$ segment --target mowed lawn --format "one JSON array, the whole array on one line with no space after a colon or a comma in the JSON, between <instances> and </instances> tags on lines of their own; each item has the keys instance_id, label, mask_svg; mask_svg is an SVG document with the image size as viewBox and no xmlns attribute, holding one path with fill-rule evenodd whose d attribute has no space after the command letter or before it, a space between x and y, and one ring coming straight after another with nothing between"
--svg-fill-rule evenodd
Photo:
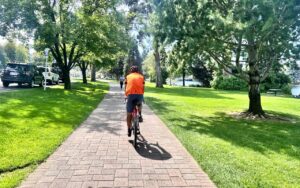
<instances>
[{"instance_id":1,"label":"mowed lawn","mask_svg":"<svg viewBox=\"0 0 300 188\"><path fill-rule=\"evenodd\" d=\"M0 93L0 187L14 187L40 163L48 157L64 140L68 135L86 119L91 112L103 98L108 89L108 84L97 82L86 85L79 83L73 83L73 89L69 91L65 91L62 85L51 88L44 92L42 88L26 89L12 92Z\"/></svg>"},{"instance_id":2,"label":"mowed lawn","mask_svg":"<svg viewBox=\"0 0 300 188\"><path fill-rule=\"evenodd\" d=\"M194 88L169 87L162 89L155 88L149 83L145 90L146 102L167 125L183 144L218 187L300 187L300 99L296 99L287 97L269 96L262 96L262 103L264 110L283 116L288 117L291 121L249 120L241 120L228 115L233 112L241 112L247 109L248 105L248 97L246 92L228 91L219 91L211 89Z\"/></svg>"}]
</instances>

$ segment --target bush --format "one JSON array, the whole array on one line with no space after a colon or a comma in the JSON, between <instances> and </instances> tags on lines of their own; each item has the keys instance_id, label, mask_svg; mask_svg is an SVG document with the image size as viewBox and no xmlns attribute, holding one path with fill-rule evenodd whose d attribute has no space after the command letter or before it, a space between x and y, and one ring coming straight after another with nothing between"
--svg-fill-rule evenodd
<instances>
[{"instance_id":1,"label":"bush","mask_svg":"<svg viewBox=\"0 0 300 188\"><path fill-rule=\"evenodd\" d=\"M284 85L281 89L284 94L286 94L291 95L291 91L292 87L290 84L286 84L288 85Z\"/></svg>"},{"instance_id":2,"label":"bush","mask_svg":"<svg viewBox=\"0 0 300 188\"><path fill-rule=\"evenodd\" d=\"M247 82L244 81L238 78L231 76L230 77L218 76L213 80L212 85L214 89L229 90L248 90L248 86Z\"/></svg>"},{"instance_id":3,"label":"bush","mask_svg":"<svg viewBox=\"0 0 300 188\"><path fill-rule=\"evenodd\" d=\"M189 87L201 87L201 85L197 84L193 84L189 85Z\"/></svg>"},{"instance_id":4,"label":"bush","mask_svg":"<svg viewBox=\"0 0 300 188\"><path fill-rule=\"evenodd\" d=\"M291 87L287 85L291 82L291 81L289 77L283 73L276 72L278 73L271 72L269 76L262 82L260 87L261 91L262 92L266 92L270 89L282 89L282 91L286 90L285 94L287 91L287 94L291 92L287 90Z\"/></svg>"},{"instance_id":5,"label":"bush","mask_svg":"<svg viewBox=\"0 0 300 188\"><path fill-rule=\"evenodd\" d=\"M166 84L167 79L169 75L165 68L162 68L161 71L163 82L163 84ZM150 74L150 82L156 82L156 74Z\"/></svg>"}]
</instances>

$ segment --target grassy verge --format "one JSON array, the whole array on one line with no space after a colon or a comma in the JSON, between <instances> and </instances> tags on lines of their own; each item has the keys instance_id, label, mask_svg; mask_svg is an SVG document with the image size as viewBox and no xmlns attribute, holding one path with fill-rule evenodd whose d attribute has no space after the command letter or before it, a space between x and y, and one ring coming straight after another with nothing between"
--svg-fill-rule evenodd
<instances>
[{"instance_id":1,"label":"grassy verge","mask_svg":"<svg viewBox=\"0 0 300 188\"><path fill-rule=\"evenodd\" d=\"M240 112L245 110L248 105L248 98L246 92L218 91L210 89L194 88L175 88L169 87L162 89L154 88L154 85L148 85L145 94L147 103L161 118L189 151L218 187L300 187L300 100L286 97L263 96L262 101L263 107L266 111L285 116L293 120L289 122L264 120L239 120L227 115L231 112Z\"/></svg>"},{"instance_id":2,"label":"grassy verge","mask_svg":"<svg viewBox=\"0 0 300 188\"><path fill-rule=\"evenodd\" d=\"M38 88L13 92L8 92L0 94L0 147L0 187L14 187L39 163L49 156L63 141L80 123L84 121L91 112L102 99L108 89L108 84L96 82L85 85L78 83L74 83L72 91L67 91L63 90L63 86L59 86L47 89L45 93L42 88Z\"/></svg>"}]
</instances>

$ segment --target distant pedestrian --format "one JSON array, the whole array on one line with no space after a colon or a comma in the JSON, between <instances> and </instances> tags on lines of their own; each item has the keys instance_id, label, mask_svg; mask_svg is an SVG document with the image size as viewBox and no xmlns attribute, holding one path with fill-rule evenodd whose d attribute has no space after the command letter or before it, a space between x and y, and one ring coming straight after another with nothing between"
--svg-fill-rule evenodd
<instances>
[{"instance_id":1,"label":"distant pedestrian","mask_svg":"<svg viewBox=\"0 0 300 188\"><path fill-rule=\"evenodd\" d=\"M121 91L123 89L124 79L124 77L122 75L120 78L120 85Z\"/></svg>"}]
</instances>

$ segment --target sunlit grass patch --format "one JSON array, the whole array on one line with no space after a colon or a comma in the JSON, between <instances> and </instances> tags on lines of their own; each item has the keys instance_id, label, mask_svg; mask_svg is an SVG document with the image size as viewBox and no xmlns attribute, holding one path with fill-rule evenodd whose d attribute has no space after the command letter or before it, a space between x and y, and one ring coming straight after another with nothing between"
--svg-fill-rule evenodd
<instances>
[{"instance_id":1,"label":"sunlit grass patch","mask_svg":"<svg viewBox=\"0 0 300 188\"><path fill-rule=\"evenodd\" d=\"M264 109L269 113L276 114L290 119L293 121L256 120L254 121L235 118L229 114L233 112L241 112L246 110L248 106L248 97L246 92L226 91L219 91L211 89L198 88L167 87L162 89L156 88L149 83L145 92L146 102L161 118L189 151L218 187L300 187L300 100L288 97L262 96L262 104Z\"/></svg>"},{"instance_id":2,"label":"sunlit grass patch","mask_svg":"<svg viewBox=\"0 0 300 188\"><path fill-rule=\"evenodd\" d=\"M108 89L108 84L97 82L86 84L74 83L70 91L63 90L63 86L58 86L49 88L45 91L41 88L2 93L0 95L0 175L0 187L12 187L18 184L23 177L26 176L32 167L41 162L55 150L73 130L83 122L103 98Z\"/></svg>"}]
</instances>

